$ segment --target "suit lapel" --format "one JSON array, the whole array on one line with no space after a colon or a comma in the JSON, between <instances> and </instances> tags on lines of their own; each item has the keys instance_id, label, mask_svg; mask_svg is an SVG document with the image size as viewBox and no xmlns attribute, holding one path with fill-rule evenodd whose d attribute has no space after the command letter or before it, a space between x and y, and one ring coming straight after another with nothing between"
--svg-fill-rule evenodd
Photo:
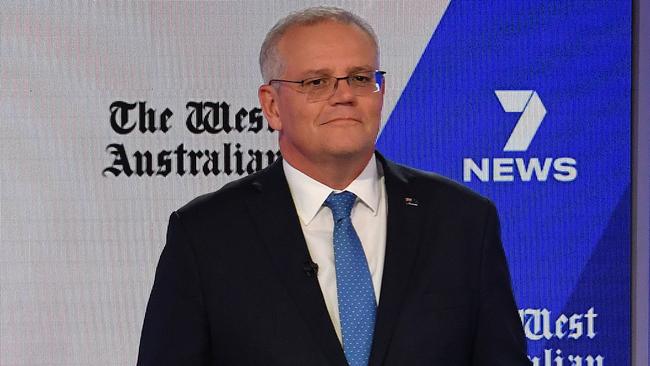
<instances>
[{"instance_id":1,"label":"suit lapel","mask_svg":"<svg viewBox=\"0 0 650 366\"><path fill-rule=\"evenodd\" d=\"M258 231L264 238L264 243L277 274L286 287L288 293L295 303L298 311L312 333L316 345L320 347L331 365L346 365L345 356L332 324L316 277L307 275L305 271L305 264L310 258L304 237L283 170L281 160L278 160L268 169L257 176L252 183L257 193L250 198L247 203L252 218Z\"/></svg>"},{"instance_id":2,"label":"suit lapel","mask_svg":"<svg viewBox=\"0 0 650 366\"><path fill-rule=\"evenodd\" d=\"M413 196L409 189L408 180L395 165L385 160L378 152L377 157L383 165L388 205L386 248L381 290L372 349L369 365L380 365L386 354L395 325L400 313L411 273L417 254L419 234L422 229L421 222L422 211L418 206L417 196Z\"/></svg>"}]
</instances>

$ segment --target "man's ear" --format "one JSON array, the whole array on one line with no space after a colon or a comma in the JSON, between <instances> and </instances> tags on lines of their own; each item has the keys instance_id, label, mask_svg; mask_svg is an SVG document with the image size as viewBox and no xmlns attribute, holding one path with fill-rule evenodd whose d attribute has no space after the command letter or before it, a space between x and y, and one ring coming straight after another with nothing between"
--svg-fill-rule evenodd
<instances>
[{"instance_id":1,"label":"man's ear","mask_svg":"<svg viewBox=\"0 0 650 366\"><path fill-rule=\"evenodd\" d=\"M273 86L266 84L259 86L258 93L258 98L263 111L263 113L269 124L273 129L278 131L282 130L282 125L279 112L277 99L278 97L278 92Z\"/></svg>"}]
</instances>

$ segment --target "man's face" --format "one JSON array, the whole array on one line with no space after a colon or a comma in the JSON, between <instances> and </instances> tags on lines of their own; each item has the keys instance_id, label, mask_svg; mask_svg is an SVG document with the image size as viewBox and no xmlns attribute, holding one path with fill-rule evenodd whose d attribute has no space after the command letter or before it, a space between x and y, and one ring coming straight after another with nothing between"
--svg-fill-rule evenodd
<instances>
[{"instance_id":1,"label":"man's face","mask_svg":"<svg viewBox=\"0 0 650 366\"><path fill-rule=\"evenodd\" d=\"M346 80L340 80L334 93L329 99L316 102L307 102L307 95L296 91L296 84L280 83L260 88L260 97L268 120L273 128L280 131L280 146L283 156L293 164L316 164L327 161L338 161L342 158L368 158L372 155L380 124L381 111L383 103L383 90L369 95L357 96L353 94ZM291 28L283 35L278 44L278 49L284 68L282 75L275 75L274 78L289 80L302 80L313 77L326 76L343 77L359 71L372 71L378 68L374 45L370 37L356 26L327 21L309 26L298 26Z\"/></svg>"}]
</instances>

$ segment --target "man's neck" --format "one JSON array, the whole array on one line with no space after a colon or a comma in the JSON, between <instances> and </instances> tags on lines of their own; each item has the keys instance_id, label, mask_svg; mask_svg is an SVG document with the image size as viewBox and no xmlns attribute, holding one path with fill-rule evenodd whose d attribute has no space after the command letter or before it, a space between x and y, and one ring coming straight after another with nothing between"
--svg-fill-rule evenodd
<instances>
[{"instance_id":1,"label":"man's neck","mask_svg":"<svg viewBox=\"0 0 650 366\"><path fill-rule=\"evenodd\" d=\"M284 156L284 159L292 166L306 175L319 182L333 189L342 190L358 177L365 168L374 152L371 152L365 156L355 157L354 158L346 157L338 159L324 159L315 163L299 159L289 156Z\"/></svg>"}]
</instances>

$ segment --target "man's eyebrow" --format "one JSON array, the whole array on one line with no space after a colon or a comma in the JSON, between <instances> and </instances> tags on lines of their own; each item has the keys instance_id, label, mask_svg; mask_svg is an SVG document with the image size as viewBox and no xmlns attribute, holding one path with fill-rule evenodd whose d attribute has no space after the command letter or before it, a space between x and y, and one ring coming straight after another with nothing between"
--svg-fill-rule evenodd
<instances>
[{"instance_id":1,"label":"man's eyebrow","mask_svg":"<svg viewBox=\"0 0 650 366\"><path fill-rule=\"evenodd\" d=\"M308 70L302 73L301 75L308 77L316 75L330 75L332 74L332 70L331 69L323 68L321 69L314 69Z\"/></svg>"},{"instance_id":2,"label":"man's eyebrow","mask_svg":"<svg viewBox=\"0 0 650 366\"><path fill-rule=\"evenodd\" d=\"M306 71L301 74L304 77L310 77L316 75L324 75L333 76L332 70L328 68L322 68L320 69L311 69ZM354 66L347 69L347 74L350 74L362 71L373 71L377 68L371 65L367 64L366 65Z\"/></svg>"},{"instance_id":3,"label":"man's eyebrow","mask_svg":"<svg viewBox=\"0 0 650 366\"><path fill-rule=\"evenodd\" d=\"M353 73L363 71L373 71L377 68L371 65L362 65L360 66L356 66L348 69L347 72L349 73Z\"/></svg>"}]
</instances>

